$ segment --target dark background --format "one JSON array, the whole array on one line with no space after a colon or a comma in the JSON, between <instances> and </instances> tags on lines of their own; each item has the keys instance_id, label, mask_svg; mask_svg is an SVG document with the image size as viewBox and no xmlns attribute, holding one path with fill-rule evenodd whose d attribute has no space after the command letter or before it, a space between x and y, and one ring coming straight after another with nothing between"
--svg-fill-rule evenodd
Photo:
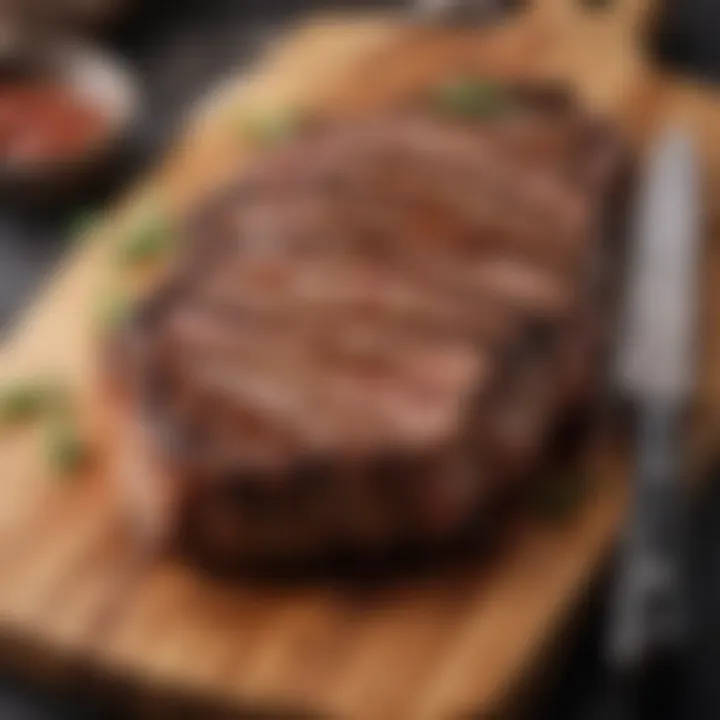
<instances>
[{"instance_id":1,"label":"dark background","mask_svg":"<svg viewBox=\"0 0 720 720\"><path fill-rule=\"evenodd\" d=\"M77 217L110 201L116 192L162 153L185 111L210 83L246 65L295 15L339 3L314 0L139 0L140 10L106 38L139 73L147 105L143 120L124 169L71 207L41 212L22 211L0 204L0 327L6 327L61 255ZM689 664L691 680L688 702L681 720L720 718L720 586L720 482L708 482L694 513L690 564L692 609L696 638ZM544 685L532 716L538 720L578 720L591 717L600 679L598 649L601 638L605 583L600 583L571 648L555 680ZM720 0L679 0L666 4L662 25L649 43L660 60L688 73L712 79L720 76ZM16 678L0 677L0 720L54 720L67 719L108 720L117 717L109 707L89 706L85 697L46 696ZM349 5L376 6L399 4L388 0L372 3L356 0Z\"/></svg>"}]
</instances>

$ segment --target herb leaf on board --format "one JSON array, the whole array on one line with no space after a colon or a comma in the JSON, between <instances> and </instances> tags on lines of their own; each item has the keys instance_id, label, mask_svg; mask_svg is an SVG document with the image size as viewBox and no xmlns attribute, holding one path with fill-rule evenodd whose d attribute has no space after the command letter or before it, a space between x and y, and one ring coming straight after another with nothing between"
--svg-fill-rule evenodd
<instances>
[{"instance_id":1,"label":"herb leaf on board","mask_svg":"<svg viewBox=\"0 0 720 720\"><path fill-rule=\"evenodd\" d=\"M67 477L75 475L82 469L88 458L88 449L78 430L76 423L66 417L53 419L50 423L47 430L47 455L50 468L58 476Z\"/></svg>"},{"instance_id":2,"label":"herb leaf on board","mask_svg":"<svg viewBox=\"0 0 720 720\"><path fill-rule=\"evenodd\" d=\"M310 117L300 110L287 109L257 116L241 118L240 128L243 136L249 139L254 145L265 148L270 148L285 144L298 136L309 124Z\"/></svg>"},{"instance_id":3,"label":"herb leaf on board","mask_svg":"<svg viewBox=\"0 0 720 720\"><path fill-rule=\"evenodd\" d=\"M444 114L467 120L486 119L505 112L509 106L509 99L507 93L499 86L491 82L470 78L460 78L440 86L433 94L432 101L434 108Z\"/></svg>"},{"instance_id":4,"label":"herb leaf on board","mask_svg":"<svg viewBox=\"0 0 720 720\"><path fill-rule=\"evenodd\" d=\"M171 233L166 220L159 212L153 211L144 215L131 225L120 247L120 258L125 265L132 267L145 264L164 256L170 248Z\"/></svg>"}]
</instances>

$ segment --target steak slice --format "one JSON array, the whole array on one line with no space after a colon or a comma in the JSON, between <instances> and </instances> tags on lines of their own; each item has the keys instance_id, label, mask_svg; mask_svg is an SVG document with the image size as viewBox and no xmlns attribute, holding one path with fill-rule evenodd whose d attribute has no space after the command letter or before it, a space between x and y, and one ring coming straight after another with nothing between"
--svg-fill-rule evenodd
<instances>
[{"instance_id":1,"label":"steak slice","mask_svg":"<svg viewBox=\"0 0 720 720\"><path fill-rule=\"evenodd\" d=\"M589 404L602 368L611 250L601 230L622 169L621 155L610 133L569 103L545 109L540 92L519 95L509 116L469 123L413 107L373 117L337 122L267 155L242 180L213 200L188 227L181 259L169 280L142 302L113 345L115 419L122 439L120 482L129 489L133 512L144 532L171 535L179 545L209 560L227 563L297 561L341 553L389 552L409 545L445 542L490 519L502 500L530 481L545 456L550 437L570 413Z\"/></svg>"}]
</instances>

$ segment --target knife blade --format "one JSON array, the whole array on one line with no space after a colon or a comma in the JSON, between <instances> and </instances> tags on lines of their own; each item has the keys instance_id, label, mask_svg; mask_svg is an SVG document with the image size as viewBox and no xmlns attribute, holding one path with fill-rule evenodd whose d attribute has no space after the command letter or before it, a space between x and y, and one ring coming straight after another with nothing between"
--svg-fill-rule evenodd
<instances>
[{"instance_id":1,"label":"knife blade","mask_svg":"<svg viewBox=\"0 0 720 720\"><path fill-rule=\"evenodd\" d=\"M618 378L621 391L636 400L664 400L668 402L684 402L691 391L696 347L696 302L701 229L699 174L692 138L677 127L669 127L660 135L651 151L644 178L640 188L633 230L635 243L630 258L628 294L618 357Z\"/></svg>"},{"instance_id":2,"label":"knife blade","mask_svg":"<svg viewBox=\"0 0 720 720\"><path fill-rule=\"evenodd\" d=\"M697 350L697 305L702 219L698 163L691 137L678 127L668 127L658 137L652 146L640 186L633 228L634 243L629 257L627 294L617 356L616 378L619 392L630 401L636 421L633 479L634 502L620 557L605 648L608 667L624 694L621 704L615 701L612 717L654 717L659 699L666 711L671 706L682 707L680 678L686 663L689 619L685 600L684 561L687 518L683 454L684 418L693 388Z\"/></svg>"}]
</instances>

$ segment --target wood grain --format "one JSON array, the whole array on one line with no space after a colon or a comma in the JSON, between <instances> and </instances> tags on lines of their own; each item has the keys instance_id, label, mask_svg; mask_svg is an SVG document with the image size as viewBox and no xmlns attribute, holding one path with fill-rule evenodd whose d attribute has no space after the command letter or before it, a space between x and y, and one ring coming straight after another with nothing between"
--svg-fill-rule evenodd
<instances>
[{"instance_id":1,"label":"wood grain","mask_svg":"<svg viewBox=\"0 0 720 720\"><path fill-rule=\"evenodd\" d=\"M294 712L353 718L446 718L473 711L486 715L497 709L545 651L594 578L616 536L625 505L622 464L614 455L598 452L594 465L600 477L592 496L571 520L552 526L524 519L513 525L493 559L366 593L317 584L282 588L245 584L222 586L166 560L139 567L102 460L83 481L71 485L54 483L44 464L37 430L26 430L0 436L0 636L4 664L42 671L46 679L117 686L116 695L148 715L174 717L172 700L195 698L199 717L210 717L210 707L249 709L280 718ZM576 87L585 100L614 117L638 149L656 124L671 119L691 125L705 157L710 197L720 165L720 98L706 88L657 73L645 60L638 39L649 18L648 3L637 0L614 3L613 10L586 15L571 0L549 0L532 4L526 15L495 29L444 30L410 26L392 18L325 17L304 24L287 35L251 75L216 91L190 124L176 153L67 258L30 309L19 319L0 356L0 377L12 378L34 372L58 373L76 389L88 430L101 448L113 441L98 431L95 312L99 294L110 283L116 242L150 202L179 219L253 156L238 127L244 113L302 104L338 114L372 108L429 79L471 69L502 77L557 77ZM714 445L720 401L720 337L713 326L720 269L718 234L709 222L706 334L698 399L706 447Z\"/></svg>"}]
</instances>

